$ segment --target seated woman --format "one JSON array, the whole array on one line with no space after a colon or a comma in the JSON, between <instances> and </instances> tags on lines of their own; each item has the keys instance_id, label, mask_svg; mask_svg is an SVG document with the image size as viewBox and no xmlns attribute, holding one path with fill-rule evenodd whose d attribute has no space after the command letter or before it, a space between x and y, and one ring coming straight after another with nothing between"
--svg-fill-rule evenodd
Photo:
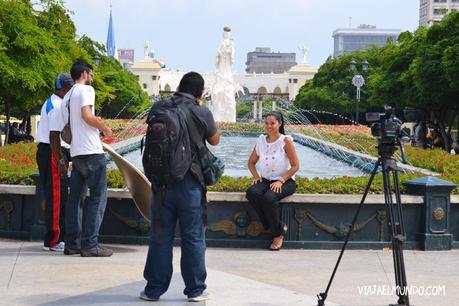
<instances>
[{"instance_id":1,"label":"seated woman","mask_svg":"<svg viewBox=\"0 0 459 306\"><path fill-rule=\"evenodd\" d=\"M279 112L270 112L265 117L265 127L268 135L261 135L248 161L248 167L253 176L253 185L248 188L246 195L247 199L257 213L265 229L269 229L274 237L270 249L274 251L282 249L283 239L287 231L287 226L281 221L280 206L280 200L294 193L296 189L296 184L294 180L294 174L299 170L299 163L292 137L285 135L283 115ZM257 172L256 165L259 160L259 167L260 173Z\"/></svg>"}]
</instances>

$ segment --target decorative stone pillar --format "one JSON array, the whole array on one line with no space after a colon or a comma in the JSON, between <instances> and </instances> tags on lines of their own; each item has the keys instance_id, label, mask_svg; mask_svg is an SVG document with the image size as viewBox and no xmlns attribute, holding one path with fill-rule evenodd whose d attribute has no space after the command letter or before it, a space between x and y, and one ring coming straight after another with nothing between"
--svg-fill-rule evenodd
<instances>
[{"instance_id":1,"label":"decorative stone pillar","mask_svg":"<svg viewBox=\"0 0 459 306\"><path fill-rule=\"evenodd\" d=\"M257 118L257 100L254 100L253 103L253 118L256 122Z\"/></svg>"},{"instance_id":2,"label":"decorative stone pillar","mask_svg":"<svg viewBox=\"0 0 459 306\"><path fill-rule=\"evenodd\" d=\"M404 183L409 194L424 196L424 201L420 233L418 235L421 246L423 250L450 250L452 243L452 235L449 231L450 227L450 222L449 218L450 212L450 193L457 185L434 177L424 177L417 179L411 180Z\"/></svg>"},{"instance_id":3,"label":"decorative stone pillar","mask_svg":"<svg viewBox=\"0 0 459 306\"><path fill-rule=\"evenodd\" d=\"M272 111L276 111L276 102L274 99L272 102Z\"/></svg>"}]
</instances>

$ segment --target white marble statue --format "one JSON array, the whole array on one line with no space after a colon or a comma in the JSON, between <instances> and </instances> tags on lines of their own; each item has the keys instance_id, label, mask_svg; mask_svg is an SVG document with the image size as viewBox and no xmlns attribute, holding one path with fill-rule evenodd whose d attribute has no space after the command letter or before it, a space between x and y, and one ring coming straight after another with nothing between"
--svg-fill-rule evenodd
<instances>
[{"instance_id":1,"label":"white marble statue","mask_svg":"<svg viewBox=\"0 0 459 306\"><path fill-rule=\"evenodd\" d=\"M149 41L145 41L144 48L144 60L148 59L149 46Z\"/></svg>"},{"instance_id":2,"label":"white marble statue","mask_svg":"<svg viewBox=\"0 0 459 306\"><path fill-rule=\"evenodd\" d=\"M213 114L216 121L225 122L236 122L236 102L235 98L237 93L243 88L234 81L232 67L234 63L234 52L235 54L234 44L230 36L231 29L225 26L223 34L223 38L217 51L216 60L215 82L211 89L211 102L209 103L209 107Z\"/></svg>"},{"instance_id":3,"label":"white marble statue","mask_svg":"<svg viewBox=\"0 0 459 306\"><path fill-rule=\"evenodd\" d=\"M301 64L306 65L308 65L308 52L309 52L308 48L304 45L299 47L299 51L300 51L302 55L302 59Z\"/></svg>"}]
</instances>

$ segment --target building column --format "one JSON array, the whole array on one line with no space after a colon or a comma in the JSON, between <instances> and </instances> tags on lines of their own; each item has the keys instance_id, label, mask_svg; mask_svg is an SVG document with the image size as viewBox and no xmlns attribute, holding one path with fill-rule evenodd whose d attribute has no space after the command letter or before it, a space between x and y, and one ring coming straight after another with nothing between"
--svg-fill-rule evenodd
<instances>
[{"instance_id":1,"label":"building column","mask_svg":"<svg viewBox=\"0 0 459 306\"><path fill-rule=\"evenodd\" d=\"M263 101L261 100L258 101L259 111L259 120L262 120L263 118Z\"/></svg>"},{"instance_id":2,"label":"building column","mask_svg":"<svg viewBox=\"0 0 459 306\"><path fill-rule=\"evenodd\" d=\"M257 100L253 100L253 118L256 122L257 118Z\"/></svg>"}]
</instances>

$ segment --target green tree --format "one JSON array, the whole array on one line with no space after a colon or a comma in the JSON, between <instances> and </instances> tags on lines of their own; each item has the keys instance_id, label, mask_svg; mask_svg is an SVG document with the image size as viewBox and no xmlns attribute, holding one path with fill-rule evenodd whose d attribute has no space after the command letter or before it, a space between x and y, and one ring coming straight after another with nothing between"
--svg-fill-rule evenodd
<instances>
[{"instance_id":1,"label":"green tree","mask_svg":"<svg viewBox=\"0 0 459 306\"><path fill-rule=\"evenodd\" d=\"M67 51L63 52L60 46L64 38L59 42L56 28L62 27L59 31L70 33L75 31L65 10L59 2L50 0L35 4L35 8L28 0L2 0L0 4L0 19L1 23L0 36L1 51L0 56L0 100L3 101L8 124L11 110L17 110L28 116L46 97L52 90L53 80L58 73L66 70L70 61ZM44 22L49 18L55 18L58 14L60 18L54 24L48 21ZM52 28L46 28L52 24Z\"/></svg>"},{"instance_id":2,"label":"green tree","mask_svg":"<svg viewBox=\"0 0 459 306\"><path fill-rule=\"evenodd\" d=\"M83 36L78 43L89 55L92 59L99 58L99 64L94 66L95 72L94 87L96 91L96 107L102 116L112 118L116 116L128 118L142 110L152 106L147 94L142 89L138 81L138 77L134 75L129 71L122 67L116 59L106 56L105 47L101 44L93 40L86 36Z\"/></svg>"},{"instance_id":3,"label":"green tree","mask_svg":"<svg viewBox=\"0 0 459 306\"><path fill-rule=\"evenodd\" d=\"M305 85L301 88L295 100L295 106L304 109L311 109L327 111L350 115L354 114L356 102L356 89L351 83L354 73L349 69L350 61L354 59L361 64L366 58L370 63L370 69L367 74L371 74L373 70L377 68L377 62L375 59L376 49L373 48L368 51L360 51L342 55L336 58L328 58L326 62L320 67L317 73L312 80L307 81ZM365 110L370 106L368 99L370 92L370 87L363 85L361 93L361 100L360 109Z\"/></svg>"},{"instance_id":4,"label":"green tree","mask_svg":"<svg viewBox=\"0 0 459 306\"><path fill-rule=\"evenodd\" d=\"M362 95L362 110L383 106L388 103L394 103L399 110L405 107L412 107L424 110L426 115L425 120L429 120L436 125L442 136L445 150L449 150L451 145L450 139L452 126L459 115L459 38L459 13L450 13L441 22L434 25L429 29L421 28L413 33L407 32L401 33L396 42L390 42L382 48L371 48L367 51L360 51L349 53L333 59L329 58L312 80L308 81L301 89L294 103L300 108L325 110L341 113L349 113L353 110L355 89L349 84L351 75L347 67L352 58L362 61L365 57L370 63L370 67Z\"/></svg>"},{"instance_id":5,"label":"green tree","mask_svg":"<svg viewBox=\"0 0 459 306\"><path fill-rule=\"evenodd\" d=\"M69 71L72 62L78 58L83 58L92 63L97 55L101 60L101 65L95 66L96 74L94 85L97 93L96 107L100 109L106 105L111 105L103 109L108 117L116 114L130 101L124 112L125 117L131 115L141 108L148 107L150 102L147 96L141 89L135 76L121 67L117 61L106 56L104 46L86 37L76 40L76 28L61 0L38 0L34 2L26 0L0 0L0 102L3 104L8 126L11 114L24 118L29 118L30 114L38 112L41 105L48 95L54 91L53 80L59 73Z\"/></svg>"},{"instance_id":6,"label":"green tree","mask_svg":"<svg viewBox=\"0 0 459 306\"><path fill-rule=\"evenodd\" d=\"M424 43L417 50L416 58L413 63L414 83L416 89L419 93L419 104L429 110L437 127L441 134L443 139L444 148L449 151L451 147L451 130L455 120L458 111L459 91L458 82L454 80L453 73L457 72L457 67L458 63L455 59L455 53L459 40L459 13L453 13L447 15L441 22L432 26L426 33Z\"/></svg>"}]
</instances>

